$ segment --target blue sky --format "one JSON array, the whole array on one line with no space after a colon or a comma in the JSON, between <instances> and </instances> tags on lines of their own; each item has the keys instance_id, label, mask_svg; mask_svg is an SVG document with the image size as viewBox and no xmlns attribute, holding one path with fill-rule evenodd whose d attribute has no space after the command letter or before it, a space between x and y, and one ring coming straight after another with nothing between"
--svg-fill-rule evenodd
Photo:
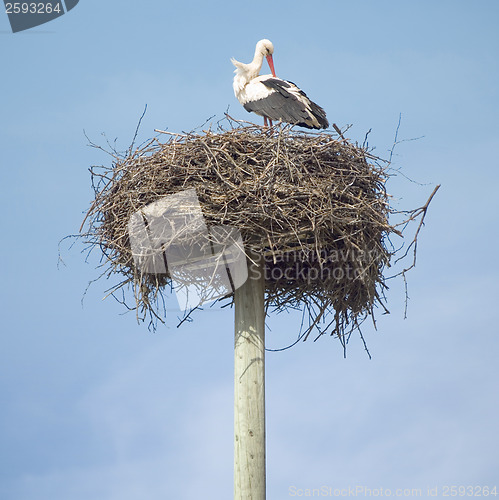
<instances>
[{"instance_id":1,"label":"blue sky","mask_svg":"<svg viewBox=\"0 0 499 500\"><path fill-rule=\"evenodd\" d=\"M0 344L0 498L7 500L103 500L232 498L232 372L233 320L231 310L207 310L177 330L175 314L154 334L110 298L102 302L107 283L96 283L81 300L88 281L97 276L95 257L86 265L79 247L61 247L64 265L57 267L59 239L76 232L92 198L88 166L109 163L110 157L88 146L83 130L97 144L117 138L118 147L127 148L146 103L148 107L138 139L154 136L154 128L188 131L227 110L236 118L251 119L233 97L231 57L248 62L260 37L274 41L276 73L297 83L326 110L331 123L354 124L347 135L358 141L371 129L370 142L381 156L387 156L401 112L400 139L423 138L399 144L393 163L419 185L400 176L387 183L396 208L414 208L424 202L435 184L442 183L421 234L417 267L409 274L409 317L404 321L403 283L393 282L388 293L390 315L379 316L377 332L367 325L364 334L373 358L369 361L358 338L353 338L345 360L339 342L326 338L267 356L267 481L269 498L291 498L292 490L323 487L422 488L450 485L499 486L498 378L497 265L499 199L495 188L499 180L496 148L498 144L499 4L493 1L467 2L324 1L296 2L145 2L83 0L69 13L51 23L12 35L6 15L0 15L0 128L3 285L0 290L2 321ZM297 316L284 314L269 319L268 348L281 347L296 336Z\"/></svg>"}]
</instances>

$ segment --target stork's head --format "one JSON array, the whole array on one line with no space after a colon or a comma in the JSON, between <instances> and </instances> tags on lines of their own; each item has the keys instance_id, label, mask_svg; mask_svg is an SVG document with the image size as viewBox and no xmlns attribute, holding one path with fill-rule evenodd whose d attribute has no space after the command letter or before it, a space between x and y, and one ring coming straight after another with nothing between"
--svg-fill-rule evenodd
<instances>
[{"instance_id":1,"label":"stork's head","mask_svg":"<svg viewBox=\"0 0 499 500\"><path fill-rule=\"evenodd\" d=\"M274 68L273 60L272 55L274 51L274 47L271 41L267 39L262 39L257 43L255 52L260 53L266 58L272 74L274 77L276 76Z\"/></svg>"}]
</instances>

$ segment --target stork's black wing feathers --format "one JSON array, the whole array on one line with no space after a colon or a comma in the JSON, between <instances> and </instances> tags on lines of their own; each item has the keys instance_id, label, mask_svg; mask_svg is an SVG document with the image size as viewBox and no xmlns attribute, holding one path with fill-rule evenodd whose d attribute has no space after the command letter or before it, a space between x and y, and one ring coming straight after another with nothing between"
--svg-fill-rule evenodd
<instances>
[{"instance_id":1,"label":"stork's black wing feathers","mask_svg":"<svg viewBox=\"0 0 499 500\"><path fill-rule=\"evenodd\" d=\"M308 128L327 128L329 124L326 117L325 111L319 106L308 98L306 94L293 83L276 78L269 78L262 81L265 86L274 91L267 97L263 99L249 102L244 105L245 109L267 117L273 120L280 120ZM320 126L314 123L314 117ZM296 94L300 94L298 98Z\"/></svg>"}]
</instances>

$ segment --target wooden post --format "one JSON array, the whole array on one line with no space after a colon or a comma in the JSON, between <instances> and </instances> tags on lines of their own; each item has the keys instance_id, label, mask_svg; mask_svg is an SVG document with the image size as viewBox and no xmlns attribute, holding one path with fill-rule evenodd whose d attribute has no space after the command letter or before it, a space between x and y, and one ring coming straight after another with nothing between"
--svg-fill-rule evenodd
<instances>
[{"instance_id":1,"label":"wooden post","mask_svg":"<svg viewBox=\"0 0 499 500\"><path fill-rule=\"evenodd\" d=\"M234 500L266 500L265 451L265 340L264 282L263 268L248 261L248 280L235 291L235 381L234 400L235 404L234 425ZM252 261L261 262L260 257L254 254L249 254Z\"/></svg>"}]
</instances>

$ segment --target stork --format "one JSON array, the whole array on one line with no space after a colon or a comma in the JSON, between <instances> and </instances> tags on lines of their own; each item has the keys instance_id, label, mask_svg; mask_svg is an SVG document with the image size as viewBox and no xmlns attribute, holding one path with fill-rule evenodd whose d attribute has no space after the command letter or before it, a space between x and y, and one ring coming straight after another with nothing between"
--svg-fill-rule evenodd
<instances>
[{"instance_id":1,"label":"stork","mask_svg":"<svg viewBox=\"0 0 499 500\"><path fill-rule=\"evenodd\" d=\"M325 111L319 106L308 98L306 94L293 83L276 77L272 55L274 51L273 45L267 38L259 41L256 45L253 61L247 65L232 58L231 61L236 67L233 85L235 95L239 101L248 112L253 112L263 117L265 127L268 119L272 127L272 119L312 129L321 129L329 126ZM264 57L266 58L272 74L259 76Z\"/></svg>"}]
</instances>

